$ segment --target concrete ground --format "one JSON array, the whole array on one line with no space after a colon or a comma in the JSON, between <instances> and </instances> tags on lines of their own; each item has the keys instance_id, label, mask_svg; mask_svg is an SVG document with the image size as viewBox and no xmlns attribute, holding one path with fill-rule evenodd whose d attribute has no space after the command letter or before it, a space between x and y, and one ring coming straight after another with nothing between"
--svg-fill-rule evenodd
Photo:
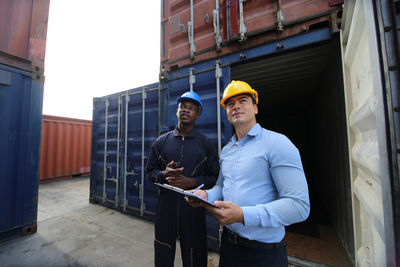
<instances>
[{"instance_id":1,"label":"concrete ground","mask_svg":"<svg viewBox=\"0 0 400 267\"><path fill-rule=\"evenodd\" d=\"M122 266L154 266L153 257L154 224L150 222L98 205L90 204L88 200L89 196L89 177L84 177L48 183L40 185L39 192L38 219L38 232L32 235L16 238L0 244L0 266ZM218 266L218 253L209 252L209 267ZM178 245L175 266L182 266Z\"/></svg>"}]
</instances>

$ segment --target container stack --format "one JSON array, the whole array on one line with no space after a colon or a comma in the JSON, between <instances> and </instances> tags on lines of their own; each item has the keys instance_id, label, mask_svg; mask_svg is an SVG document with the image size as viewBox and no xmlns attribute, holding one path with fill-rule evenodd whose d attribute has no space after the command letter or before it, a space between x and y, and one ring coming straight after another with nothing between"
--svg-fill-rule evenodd
<instances>
[{"instance_id":1,"label":"container stack","mask_svg":"<svg viewBox=\"0 0 400 267\"><path fill-rule=\"evenodd\" d=\"M44 60L45 54L49 0L33 0L21 1L7 0L0 2L0 107L1 126L0 131L0 193L2 201L0 203L1 216L0 225L0 240L8 239L15 236L36 233L39 163L44 76Z\"/></svg>"}]
</instances>

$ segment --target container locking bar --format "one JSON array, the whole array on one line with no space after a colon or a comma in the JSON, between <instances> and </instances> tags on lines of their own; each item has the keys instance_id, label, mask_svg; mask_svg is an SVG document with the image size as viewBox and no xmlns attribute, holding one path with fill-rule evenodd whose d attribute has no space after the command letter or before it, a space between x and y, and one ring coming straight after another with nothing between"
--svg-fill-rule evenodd
<instances>
[{"instance_id":1,"label":"container locking bar","mask_svg":"<svg viewBox=\"0 0 400 267\"><path fill-rule=\"evenodd\" d=\"M281 8L281 0L277 0L278 3L277 8L276 14L275 18L276 30L280 32L283 32L284 14Z\"/></svg>"},{"instance_id":2,"label":"container locking bar","mask_svg":"<svg viewBox=\"0 0 400 267\"><path fill-rule=\"evenodd\" d=\"M240 18L239 35L239 42L242 42L246 40L247 39L246 35L247 31L247 27L245 23L244 22L243 5L243 3L247 0L239 0L239 6Z\"/></svg>"},{"instance_id":3,"label":"container locking bar","mask_svg":"<svg viewBox=\"0 0 400 267\"><path fill-rule=\"evenodd\" d=\"M216 80L216 94L217 114L217 129L218 155L220 155L221 147L221 126L220 107L221 107L220 102L220 79L222 76L222 70L220 66L221 62L219 60L217 61L216 62L215 76Z\"/></svg>"},{"instance_id":4,"label":"container locking bar","mask_svg":"<svg viewBox=\"0 0 400 267\"><path fill-rule=\"evenodd\" d=\"M125 125L124 144L124 164L123 183L123 200L122 207L123 205L123 210L125 213L128 202L126 194L127 190L127 174L128 176L127 167L127 155L128 143L127 145L128 139L128 106L130 99L128 92L126 92L125 97Z\"/></svg>"},{"instance_id":5,"label":"container locking bar","mask_svg":"<svg viewBox=\"0 0 400 267\"><path fill-rule=\"evenodd\" d=\"M195 83L196 82L194 72L194 68L190 68L189 73L189 83L190 91L193 91L193 86Z\"/></svg>"},{"instance_id":6,"label":"container locking bar","mask_svg":"<svg viewBox=\"0 0 400 267\"><path fill-rule=\"evenodd\" d=\"M107 142L108 124L108 113L109 103L109 99L106 99L105 106L105 125L104 144L104 155L103 174L103 193L102 200L103 204L105 202L107 197L106 192L106 188L107 170Z\"/></svg>"},{"instance_id":7,"label":"container locking bar","mask_svg":"<svg viewBox=\"0 0 400 267\"><path fill-rule=\"evenodd\" d=\"M140 190L141 210L141 216L143 216L145 207L144 198L144 180L145 156L145 115L146 111L145 109L147 94L144 88L143 87L142 96L142 149L141 168L141 181Z\"/></svg>"},{"instance_id":8,"label":"container locking bar","mask_svg":"<svg viewBox=\"0 0 400 267\"><path fill-rule=\"evenodd\" d=\"M193 0L190 0L190 11L191 21L188 21L188 36L190 48L190 57L193 61L194 60L196 49L196 47L194 43L194 21L193 16L194 18L193 11Z\"/></svg>"},{"instance_id":9,"label":"container locking bar","mask_svg":"<svg viewBox=\"0 0 400 267\"><path fill-rule=\"evenodd\" d=\"M213 22L215 37L216 46L216 50L219 51L221 50L222 37L220 34L219 15L220 10L219 9L219 0L216 0L216 8L217 9L213 10Z\"/></svg>"},{"instance_id":10,"label":"container locking bar","mask_svg":"<svg viewBox=\"0 0 400 267\"><path fill-rule=\"evenodd\" d=\"M119 170L120 166L119 167L120 159L120 145L121 135L120 131L121 125L121 106L122 102L121 95L119 95L118 98L118 120L117 139L117 159L116 166L115 193L115 207L118 207L119 199L119 186L120 174Z\"/></svg>"}]
</instances>

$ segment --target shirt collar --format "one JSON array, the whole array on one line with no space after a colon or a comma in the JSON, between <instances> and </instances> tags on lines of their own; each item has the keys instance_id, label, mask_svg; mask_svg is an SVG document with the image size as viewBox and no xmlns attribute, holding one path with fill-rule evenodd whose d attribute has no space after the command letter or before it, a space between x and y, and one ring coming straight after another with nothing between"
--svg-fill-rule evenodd
<instances>
[{"instance_id":1,"label":"shirt collar","mask_svg":"<svg viewBox=\"0 0 400 267\"><path fill-rule=\"evenodd\" d=\"M194 129L196 128L192 128L192 130L184 136L187 137L193 137L196 135L197 131ZM173 131L173 135L176 137L181 136L180 132L178 130L176 126L175 129Z\"/></svg>"},{"instance_id":2,"label":"shirt collar","mask_svg":"<svg viewBox=\"0 0 400 267\"><path fill-rule=\"evenodd\" d=\"M247 138L247 136L249 136L253 137L260 133L262 129L262 128L257 122L248 132L244 138L242 140ZM231 139L232 142L236 143L237 141L236 134L234 134Z\"/></svg>"}]
</instances>

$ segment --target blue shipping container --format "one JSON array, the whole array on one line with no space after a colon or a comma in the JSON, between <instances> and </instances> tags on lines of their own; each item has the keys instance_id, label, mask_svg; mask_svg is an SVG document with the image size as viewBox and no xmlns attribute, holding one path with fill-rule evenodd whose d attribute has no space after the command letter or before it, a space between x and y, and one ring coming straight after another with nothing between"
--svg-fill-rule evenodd
<instances>
[{"instance_id":1,"label":"blue shipping container","mask_svg":"<svg viewBox=\"0 0 400 267\"><path fill-rule=\"evenodd\" d=\"M41 125L42 113L43 89L43 82L32 79L32 73L5 66L0 64L0 116L1 120L0 133L0 194L1 198L0 205L0 242L18 235L32 233L36 232L38 193L38 177L39 173Z\"/></svg>"}]
</instances>

